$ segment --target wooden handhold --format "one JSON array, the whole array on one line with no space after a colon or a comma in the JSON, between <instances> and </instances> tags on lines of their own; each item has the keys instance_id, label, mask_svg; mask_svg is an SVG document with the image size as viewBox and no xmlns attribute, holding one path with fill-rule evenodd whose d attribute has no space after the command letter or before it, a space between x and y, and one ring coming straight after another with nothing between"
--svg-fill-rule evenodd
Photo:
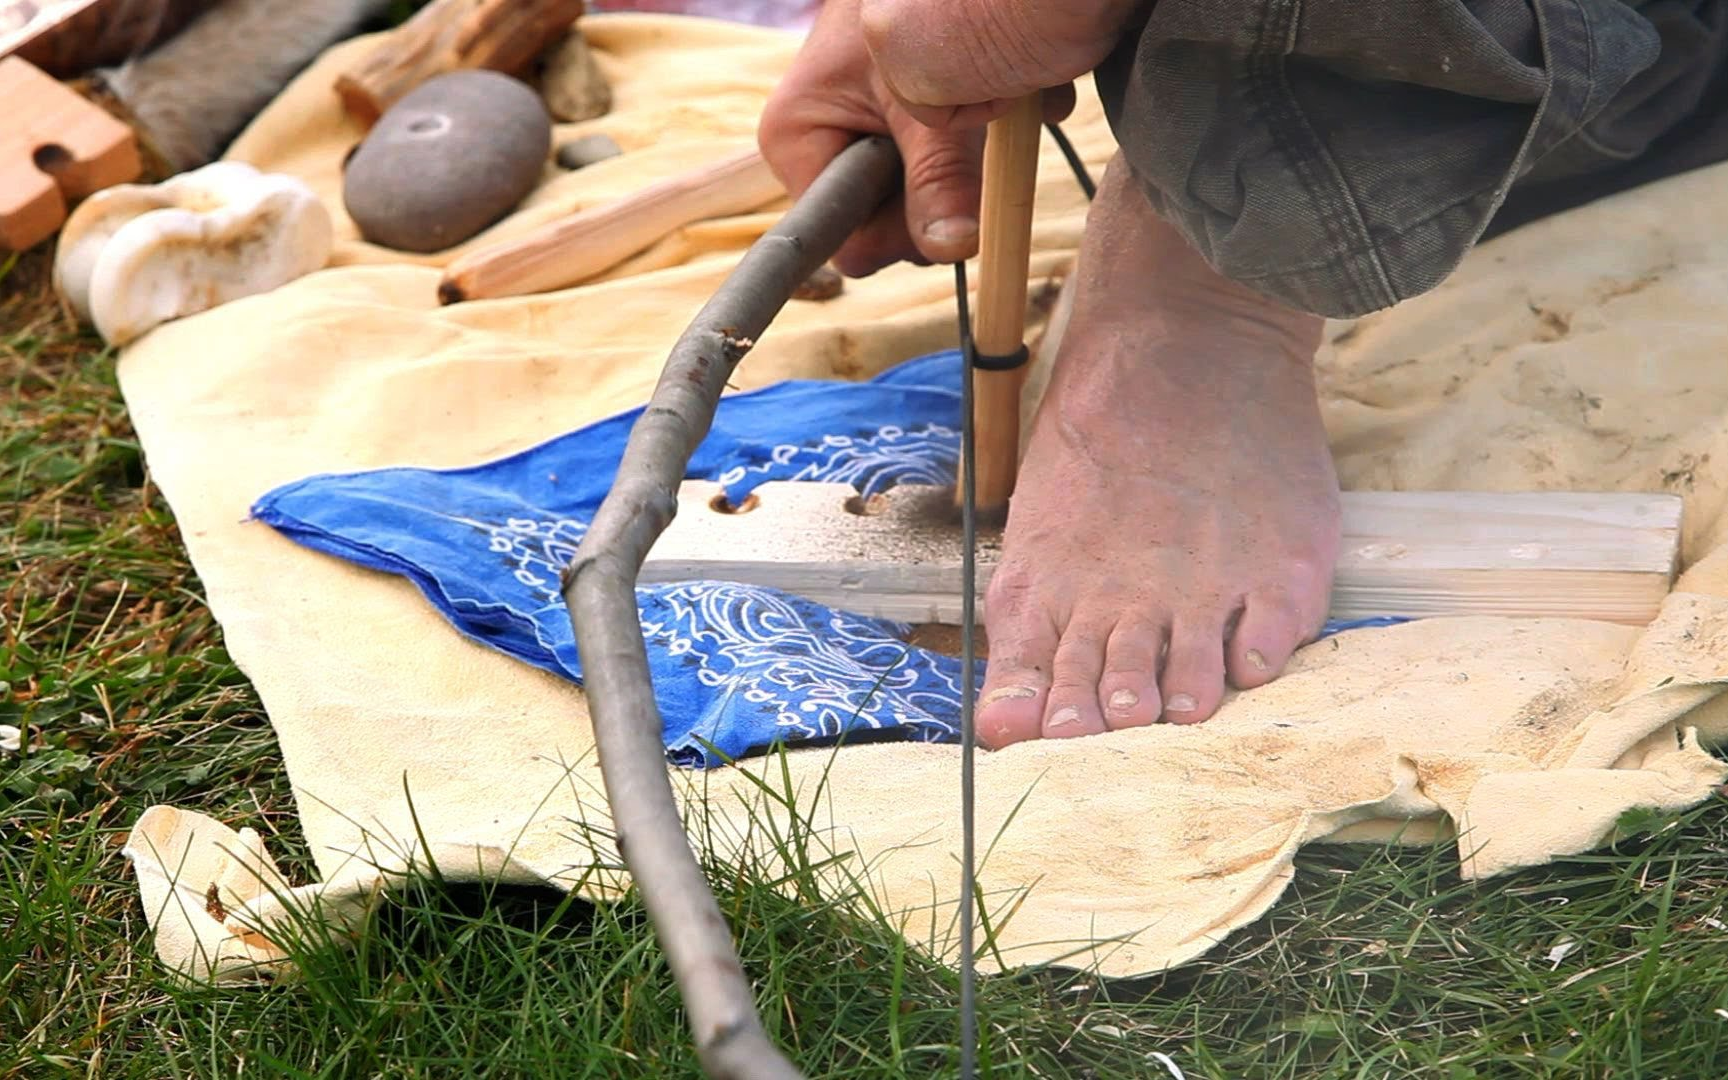
<instances>
[{"instance_id":1,"label":"wooden handhold","mask_svg":"<svg viewBox=\"0 0 1728 1080\"><path fill-rule=\"evenodd\" d=\"M52 236L65 222L71 203L104 188L130 181L141 175L142 163L137 137L130 128L21 58L0 58L0 101L5 103L8 117L0 129L0 247L22 251Z\"/></svg>"},{"instance_id":2,"label":"wooden handhold","mask_svg":"<svg viewBox=\"0 0 1728 1080\"><path fill-rule=\"evenodd\" d=\"M430 77L461 69L483 68L521 77L544 51L571 31L576 20L585 10L584 0L435 0L386 36L353 69L338 76L334 86L348 112L369 127L390 107Z\"/></svg>"},{"instance_id":3,"label":"wooden handhold","mask_svg":"<svg viewBox=\"0 0 1728 1080\"><path fill-rule=\"evenodd\" d=\"M1630 493L1344 492L1343 546L1332 595L1333 618L1480 615L1581 618L1637 625L1651 622L1672 585L1678 561L1682 500L1672 495ZM639 579L644 584L707 579L773 587L847 611L908 622L957 624L961 616L961 542L950 488L904 486L865 502L846 484L773 482L760 486L743 507L727 507L717 484L688 481L680 490L678 515L651 551ZM984 589L999 559L1001 531L980 526L977 576L981 619Z\"/></svg>"},{"instance_id":4,"label":"wooden handhold","mask_svg":"<svg viewBox=\"0 0 1728 1080\"><path fill-rule=\"evenodd\" d=\"M977 307L973 322L974 343L980 357L1011 357L1023 347L1032 231L1041 135L1042 96L1036 92L1015 102L1007 114L989 124L984 148ZM975 495L977 512L988 518L1004 515L1018 473L1019 421L1026 368L1023 364L1003 370L982 369L975 373L973 408L976 455ZM958 484L954 495L958 501L964 493Z\"/></svg>"},{"instance_id":5,"label":"wooden handhold","mask_svg":"<svg viewBox=\"0 0 1728 1080\"><path fill-rule=\"evenodd\" d=\"M613 267L676 231L697 221L755 210L784 195L784 189L755 147L649 186L626 198L549 223L516 240L471 251L447 266L438 290L444 304L544 292L573 285Z\"/></svg>"}]
</instances>

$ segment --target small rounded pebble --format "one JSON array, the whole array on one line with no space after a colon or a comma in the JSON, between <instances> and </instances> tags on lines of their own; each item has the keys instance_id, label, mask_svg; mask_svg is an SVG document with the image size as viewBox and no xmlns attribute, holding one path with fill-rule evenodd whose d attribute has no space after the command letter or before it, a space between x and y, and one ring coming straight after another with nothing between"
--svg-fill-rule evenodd
<instances>
[{"instance_id":1,"label":"small rounded pebble","mask_svg":"<svg viewBox=\"0 0 1728 1080\"><path fill-rule=\"evenodd\" d=\"M345 162L343 196L346 209L366 240L398 250L423 253L440 251L467 240L507 215L538 185L550 148L551 120L538 95L522 81L489 70L463 70L429 79L387 111Z\"/></svg>"},{"instance_id":2,"label":"small rounded pebble","mask_svg":"<svg viewBox=\"0 0 1728 1080\"><path fill-rule=\"evenodd\" d=\"M566 170L575 170L622 154L623 150L611 136L603 134L590 134L560 145L555 158L557 164Z\"/></svg>"},{"instance_id":3,"label":"small rounded pebble","mask_svg":"<svg viewBox=\"0 0 1728 1080\"><path fill-rule=\"evenodd\" d=\"M844 280L841 274L830 266L825 265L820 267L792 293L794 299L820 301L828 300L840 295L844 288Z\"/></svg>"}]
</instances>

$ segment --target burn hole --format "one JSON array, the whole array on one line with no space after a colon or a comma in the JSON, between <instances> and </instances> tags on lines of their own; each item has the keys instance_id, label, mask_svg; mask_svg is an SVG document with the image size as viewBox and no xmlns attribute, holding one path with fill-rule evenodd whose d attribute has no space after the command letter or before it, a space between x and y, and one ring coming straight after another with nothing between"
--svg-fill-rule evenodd
<instances>
[{"instance_id":1,"label":"burn hole","mask_svg":"<svg viewBox=\"0 0 1728 1080\"><path fill-rule=\"evenodd\" d=\"M749 513L759 506L759 500L755 494L748 495L741 504L734 506L727 498L724 493L713 496L709 503L710 509L716 512L729 515Z\"/></svg>"},{"instance_id":2,"label":"burn hole","mask_svg":"<svg viewBox=\"0 0 1728 1080\"><path fill-rule=\"evenodd\" d=\"M884 513L888 508L888 499L886 495L878 493L866 496L856 494L847 498L844 503L844 508L848 513L859 516L874 516Z\"/></svg>"}]
</instances>

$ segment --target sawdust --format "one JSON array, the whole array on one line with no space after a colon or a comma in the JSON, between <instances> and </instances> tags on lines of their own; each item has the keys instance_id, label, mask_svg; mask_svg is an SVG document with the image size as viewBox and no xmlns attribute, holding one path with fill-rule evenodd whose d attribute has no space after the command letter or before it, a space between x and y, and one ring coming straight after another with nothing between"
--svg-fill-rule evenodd
<instances>
[{"instance_id":1,"label":"sawdust","mask_svg":"<svg viewBox=\"0 0 1728 1080\"><path fill-rule=\"evenodd\" d=\"M914 564L957 563L962 557L962 521L951 487L911 486L897 488L873 497L867 504L862 500L847 500L849 512L867 511L865 516L885 518L892 526L872 535L873 550L863 554L875 560ZM976 548L980 565L999 561L1006 510L993 514L978 514Z\"/></svg>"},{"instance_id":2,"label":"sawdust","mask_svg":"<svg viewBox=\"0 0 1728 1080\"><path fill-rule=\"evenodd\" d=\"M920 624L912 627L908 633L902 636L902 640L911 646L958 658L962 652L961 627L952 625L940 624ZM977 655L980 659L987 659L989 652L988 635L981 624L976 630L975 643Z\"/></svg>"}]
</instances>

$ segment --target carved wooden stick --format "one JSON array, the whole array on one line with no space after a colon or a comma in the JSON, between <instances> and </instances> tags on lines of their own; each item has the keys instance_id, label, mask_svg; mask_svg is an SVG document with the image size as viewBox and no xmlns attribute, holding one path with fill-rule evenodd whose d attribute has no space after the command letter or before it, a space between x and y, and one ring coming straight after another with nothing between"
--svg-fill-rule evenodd
<instances>
[{"instance_id":1,"label":"carved wooden stick","mask_svg":"<svg viewBox=\"0 0 1728 1080\"><path fill-rule=\"evenodd\" d=\"M858 141L837 157L780 221L754 245L676 343L651 399L631 431L614 483L564 575L563 596L572 615L603 777L622 854L681 989L703 1068L714 1078L798 1078L799 1072L770 1044L754 1008L752 990L733 949L728 928L687 842L672 791L635 592L636 578L647 555L676 512L678 491L690 458L712 423L718 401L732 371L798 287L884 202L899 176L900 159L891 140L875 137Z\"/></svg>"},{"instance_id":2,"label":"carved wooden stick","mask_svg":"<svg viewBox=\"0 0 1728 1080\"><path fill-rule=\"evenodd\" d=\"M974 316L974 340L979 357L1009 358L1024 347L1031 228L1042 127L1041 94L1034 93L1018 101L1010 112L988 126L983 166L978 295ZM975 377L974 419L976 446L975 509L982 515L999 515L1005 508L1014 487L1018 465L1020 400L1027 369L1025 361L1006 370L979 370ZM954 489L957 502L963 489L959 482Z\"/></svg>"},{"instance_id":3,"label":"carved wooden stick","mask_svg":"<svg viewBox=\"0 0 1728 1080\"><path fill-rule=\"evenodd\" d=\"M435 0L385 37L356 67L338 77L334 86L348 112L369 127L398 99L432 76L460 69L484 68L519 76L533 60L570 30L585 8L585 0Z\"/></svg>"},{"instance_id":4,"label":"carved wooden stick","mask_svg":"<svg viewBox=\"0 0 1728 1080\"><path fill-rule=\"evenodd\" d=\"M755 147L660 182L620 200L549 223L516 240L467 253L449 264L439 284L439 298L444 304L548 291L573 285L623 262L676 230L697 221L755 210L786 193Z\"/></svg>"}]
</instances>

